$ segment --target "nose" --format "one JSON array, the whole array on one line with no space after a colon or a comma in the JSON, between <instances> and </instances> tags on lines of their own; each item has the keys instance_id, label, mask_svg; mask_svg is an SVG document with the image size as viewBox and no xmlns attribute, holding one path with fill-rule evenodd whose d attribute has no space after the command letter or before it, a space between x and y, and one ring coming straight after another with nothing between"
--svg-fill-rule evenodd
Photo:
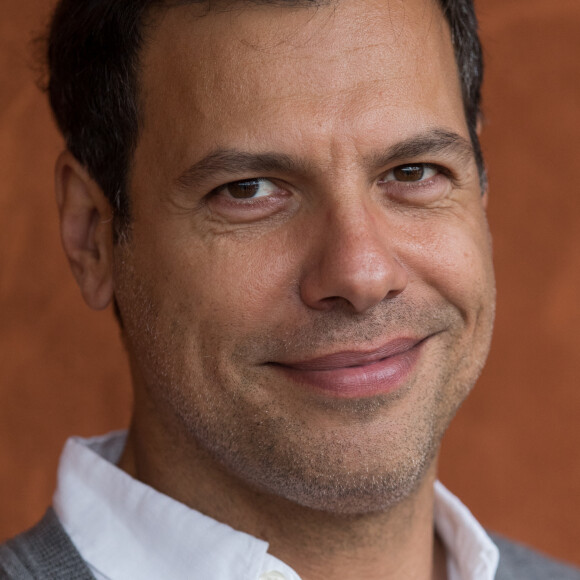
<instances>
[{"instance_id":1,"label":"nose","mask_svg":"<svg viewBox=\"0 0 580 580\"><path fill-rule=\"evenodd\" d=\"M403 291L408 282L408 274L395 252L396 241L393 228L389 227L383 209L371 207L327 215L317 234L302 278L300 289L302 301L311 308L319 310L328 310L338 303L347 303L356 313L361 313L371 308L385 299L394 297Z\"/></svg>"}]
</instances>

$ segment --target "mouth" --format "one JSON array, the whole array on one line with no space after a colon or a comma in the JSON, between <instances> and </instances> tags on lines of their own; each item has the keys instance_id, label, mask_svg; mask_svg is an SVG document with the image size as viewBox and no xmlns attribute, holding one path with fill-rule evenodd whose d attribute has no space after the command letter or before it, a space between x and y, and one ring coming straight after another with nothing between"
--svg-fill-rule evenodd
<instances>
[{"instance_id":1,"label":"mouth","mask_svg":"<svg viewBox=\"0 0 580 580\"><path fill-rule=\"evenodd\" d=\"M359 398L395 392L405 384L408 377L417 365L424 344L430 336L422 338L402 337L390 341L373 350L366 351L346 350L310 359L279 363L269 363L294 381L327 396L339 398Z\"/></svg>"}]
</instances>

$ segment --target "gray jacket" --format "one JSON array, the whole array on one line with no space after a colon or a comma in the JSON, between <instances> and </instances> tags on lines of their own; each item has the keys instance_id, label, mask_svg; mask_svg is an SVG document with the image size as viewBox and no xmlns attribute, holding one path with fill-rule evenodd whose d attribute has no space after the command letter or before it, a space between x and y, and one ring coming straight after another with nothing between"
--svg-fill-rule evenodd
<instances>
[{"instance_id":1,"label":"gray jacket","mask_svg":"<svg viewBox=\"0 0 580 580\"><path fill-rule=\"evenodd\" d=\"M62 527L52 509L49 509L41 522L31 529L0 546L0 580L95 580L87 566ZM540 555L524 547L497 536L493 536L494 542L498 545L500 552L500 564L495 580L580 580L580 570L572 568Z\"/></svg>"}]
</instances>

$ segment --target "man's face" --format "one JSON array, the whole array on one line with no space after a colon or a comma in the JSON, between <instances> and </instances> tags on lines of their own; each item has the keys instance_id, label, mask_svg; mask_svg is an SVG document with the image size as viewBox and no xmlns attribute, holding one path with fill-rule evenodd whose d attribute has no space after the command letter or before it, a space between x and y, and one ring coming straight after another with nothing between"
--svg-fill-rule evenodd
<instances>
[{"instance_id":1,"label":"man's face","mask_svg":"<svg viewBox=\"0 0 580 580\"><path fill-rule=\"evenodd\" d=\"M343 2L317 8L242 5L206 13L194 5L160 11L142 54L141 95L143 126L134 161L131 185L133 220L131 239L115 249L115 291L122 313L137 393L137 410L179 444L183 454L201 448L240 482L314 508L355 512L386 507L415 489L433 462L444 429L479 374L489 347L494 307L494 287L485 206L469 141L449 29L435 2L419 0Z\"/></svg>"}]
</instances>

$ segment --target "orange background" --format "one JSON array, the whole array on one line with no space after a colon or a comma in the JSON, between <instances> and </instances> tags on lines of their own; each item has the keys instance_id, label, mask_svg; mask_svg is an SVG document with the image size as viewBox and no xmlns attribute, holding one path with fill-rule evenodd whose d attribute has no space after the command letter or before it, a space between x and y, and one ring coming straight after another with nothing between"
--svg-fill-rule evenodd
<instances>
[{"instance_id":1,"label":"orange background","mask_svg":"<svg viewBox=\"0 0 580 580\"><path fill-rule=\"evenodd\" d=\"M496 331L490 359L480 383L448 432L441 461L441 479L470 506L484 525L580 565L580 2L576 0L480 0L478 5L487 60L487 78L484 91L487 120L483 139L491 185L490 221L494 237L499 299ZM60 248L51 170L62 143L52 123L46 101L34 86L30 40L47 24L47 0L3 0L0 27L0 540L37 521L51 498L58 455L68 434L93 435L127 425L131 398L127 368L112 313L93 313L83 304Z\"/></svg>"}]
</instances>

